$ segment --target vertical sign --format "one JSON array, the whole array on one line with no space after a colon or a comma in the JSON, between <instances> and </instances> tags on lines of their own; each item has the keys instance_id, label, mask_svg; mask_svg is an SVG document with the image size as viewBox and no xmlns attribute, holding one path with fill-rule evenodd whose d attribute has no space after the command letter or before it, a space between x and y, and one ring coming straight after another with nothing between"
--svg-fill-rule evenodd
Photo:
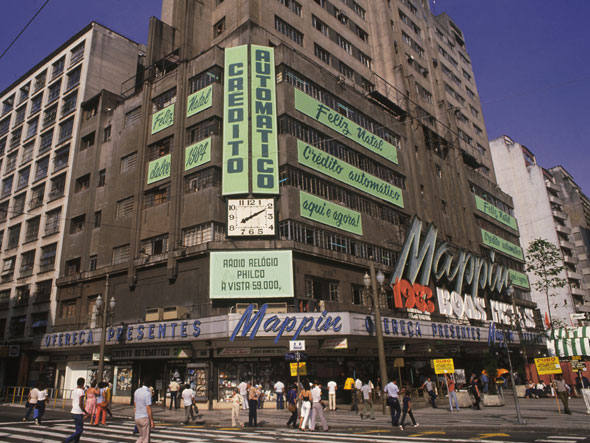
<instances>
[{"instance_id":1,"label":"vertical sign","mask_svg":"<svg viewBox=\"0 0 590 443\"><path fill-rule=\"evenodd\" d=\"M276 100L274 53L273 48L251 45L251 86L252 100L251 104L252 154L252 192L256 194L278 194L278 160L277 137Z\"/></svg>"},{"instance_id":2,"label":"vertical sign","mask_svg":"<svg viewBox=\"0 0 590 443\"><path fill-rule=\"evenodd\" d=\"M225 49L224 94L224 108L222 182L222 195L245 194L249 192L248 173L248 152L249 148L248 125L248 47L244 45Z\"/></svg>"}]
</instances>

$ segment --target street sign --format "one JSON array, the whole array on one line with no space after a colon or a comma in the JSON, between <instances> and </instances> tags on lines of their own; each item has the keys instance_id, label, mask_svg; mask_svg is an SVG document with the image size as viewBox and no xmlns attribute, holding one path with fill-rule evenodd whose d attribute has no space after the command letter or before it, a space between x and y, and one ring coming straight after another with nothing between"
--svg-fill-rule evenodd
<instances>
[{"instance_id":1,"label":"street sign","mask_svg":"<svg viewBox=\"0 0 590 443\"><path fill-rule=\"evenodd\" d=\"M307 375L307 371L306 362L300 362L298 363L290 363L290 373L292 377L294 377L298 375L301 376L305 376ZM297 365L299 365L299 371L297 374Z\"/></svg>"},{"instance_id":2,"label":"street sign","mask_svg":"<svg viewBox=\"0 0 590 443\"><path fill-rule=\"evenodd\" d=\"M289 350L290 352L299 351L305 351L305 340L290 340L289 343Z\"/></svg>"},{"instance_id":3,"label":"street sign","mask_svg":"<svg viewBox=\"0 0 590 443\"><path fill-rule=\"evenodd\" d=\"M586 318L586 314L582 313L573 313L569 315L572 320L583 320Z\"/></svg>"},{"instance_id":4,"label":"street sign","mask_svg":"<svg viewBox=\"0 0 590 443\"><path fill-rule=\"evenodd\" d=\"M395 358L394 360L393 367L396 368L400 368L404 367L404 358L402 357L398 358Z\"/></svg>"},{"instance_id":5,"label":"street sign","mask_svg":"<svg viewBox=\"0 0 590 443\"><path fill-rule=\"evenodd\" d=\"M454 363L452 358L448 359L434 359L433 362L434 366L435 374L445 374L449 373L450 374L454 373Z\"/></svg>"},{"instance_id":6,"label":"street sign","mask_svg":"<svg viewBox=\"0 0 590 443\"><path fill-rule=\"evenodd\" d=\"M584 361L581 360L581 356L572 356L570 361L572 370L575 371L585 371L586 367Z\"/></svg>"},{"instance_id":7,"label":"street sign","mask_svg":"<svg viewBox=\"0 0 590 443\"><path fill-rule=\"evenodd\" d=\"M539 375L559 374L563 373L559 361L559 357L546 357L544 358L535 358L535 364L537 371Z\"/></svg>"}]
</instances>

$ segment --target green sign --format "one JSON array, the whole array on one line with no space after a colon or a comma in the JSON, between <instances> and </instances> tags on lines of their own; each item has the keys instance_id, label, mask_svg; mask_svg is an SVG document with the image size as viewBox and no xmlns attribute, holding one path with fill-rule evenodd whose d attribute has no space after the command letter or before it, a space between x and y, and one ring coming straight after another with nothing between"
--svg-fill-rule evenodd
<instances>
[{"instance_id":1,"label":"green sign","mask_svg":"<svg viewBox=\"0 0 590 443\"><path fill-rule=\"evenodd\" d=\"M210 299L246 299L294 297L292 250L274 250L210 252Z\"/></svg>"},{"instance_id":2,"label":"green sign","mask_svg":"<svg viewBox=\"0 0 590 443\"><path fill-rule=\"evenodd\" d=\"M251 87L252 99L251 106L252 168L252 192L259 194L279 194L278 177L278 157L275 78L274 49L269 47L251 45Z\"/></svg>"},{"instance_id":3,"label":"green sign","mask_svg":"<svg viewBox=\"0 0 590 443\"><path fill-rule=\"evenodd\" d=\"M175 105L171 104L157 112L152 115L152 125L151 134L154 134L174 124L174 115Z\"/></svg>"},{"instance_id":4,"label":"green sign","mask_svg":"<svg viewBox=\"0 0 590 443\"><path fill-rule=\"evenodd\" d=\"M360 213L317 197L300 190L300 212L301 216L315 221L330 226L362 236L362 222Z\"/></svg>"},{"instance_id":5,"label":"green sign","mask_svg":"<svg viewBox=\"0 0 590 443\"><path fill-rule=\"evenodd\" d=\"M171 160L171 153L150 162L148 166L148 172L147 185L169 177L170 176Z\"/></svg>"},{"instance_id":6,"label":"green sign","mask_svg":"<svg viewBox=\"0 0 590 443\"><path fill-rule=\"evenodd\" d=\"M309 145L302 141L298 140L298 159L299 163L304 165L376 197L403 208L404 207L402 191L401 189L379 178L369 174L335 157Z\"/></svg>"},{"instance_id":7,"label":"green sign","mask_svg":"<svg viewBox=\"0 0 590 443\"><path fill-rule=\"evenodd\" d=\"M214 86L210 85L188 96L187 101L187 111L186 116L189 117L198 113L212 106L212 91L213 87Z\"/></svg>"},{"instance_id":8,"label":"green sign","mask_svg":"<svg viewBox=\"0 0 590 443\"><path fill-rule=\"evenodd\" d=\"M249 191L248 151L249 147L248 124L248 47L244 45L225 49L224 92L223 158L222 167L222 195L245 194Z\"/></svg>"},{"instance_id":9,"label":"green sign","mask_svg":"<svg viewBox=\"0 0 590 443\"><path fill-rule=\"evenodd\" d=\"M513 285L528 289L530 288L529 281L527 275L521 272L511 269L509 269L508 272L510 281Z\"/></svg>"},{"instance_id":10,"label":"green sign","mask_svg":"<svg viewBox=\"0 0 590 443\"><path fill-rule=\"evenodd\" d=\"M518 246L508 241L503 239L492 233L481 228L482 240L484 244L492 248L505 253L506 254L521 260L524 260L523 250Z\"/></svg>"},{"instance_id":11,"label":"green sign","mask_svg":"<svg viewBox=\"0 0 590 443\"><path fill-rule=\"evenodd\" d=\"M476 195L474 195L477 209L493 218L510 227L515 230L518 230L516 219L512 216L501 210L495 206L483 199Z\"/></svg>"},{"instance_id":12,"label":"green sign","mask_svg":"<svg viewBox=\"0 0 590 443\"><path fill-rule=\"evenodd\" d=\"M336 111L311 97L298 89L295 89L295 108L299 111L352 140L364 147L389 160L394 163L398 164L397 153L397 148L383 139L369 132L365 129Z\"/></svg>"},{"instance_id":13,"label":"green sign","mask_svg":"<svg viewBox=\"0 0 590 443\"><path fill-rule=\"evenodd\" d=\"M206 163L211 160L211 137L200 141L185 148L185 166L184 170L186 171Z\"/></svg>"}]
</instances>

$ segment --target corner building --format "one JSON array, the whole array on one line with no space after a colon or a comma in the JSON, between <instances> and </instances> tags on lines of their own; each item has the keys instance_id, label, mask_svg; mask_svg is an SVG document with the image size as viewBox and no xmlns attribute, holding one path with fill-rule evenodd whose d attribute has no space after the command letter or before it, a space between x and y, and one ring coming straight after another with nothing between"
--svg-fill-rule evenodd
<instances>
[{"instance_id":1,"label":"corner building","mask_svg":"<svg viewBox=\"0 0 590 443\"><path fill-rule=\"evenodd\" d=\"M154 376L160 397L174 375L196 385L198 398L224 402L237 382L250 378L267 386L277 378L291 380L285 356L291 338L306 339L308 374L321 379L358 375L378 377L373 315L363 279L371 264L386 275L381 297L388 371L392 377L395 358L405 359L399 372L404 382L415 383L430 370L430 358L453 356L457 368L481 370L472 365L497 340L513 309L505 288L512 282L524 334L509 333L509 341L536 347L539 318L531 301L510 197L496 187L477 90L461 30L445 15L432 16L425 1L256 0L216 1L164 0L161 21L152 18L146 58L122 94L103 91L81 105L92 116L81 123L72 177L90 176L89 188L71 197L67 220L94 219L94 225L65 233L58 292L59 304L73 307L76 317L57 317L51 333L46 334L40 346L67 381L93 372L101 333L91 314L97 295L117 300L106 333L106 376L115 380L115 398L127 398L143 373ZM86 147L85 138L99 133L107 116L112 123L113 142Z\"/></svg>"}]
</instances>

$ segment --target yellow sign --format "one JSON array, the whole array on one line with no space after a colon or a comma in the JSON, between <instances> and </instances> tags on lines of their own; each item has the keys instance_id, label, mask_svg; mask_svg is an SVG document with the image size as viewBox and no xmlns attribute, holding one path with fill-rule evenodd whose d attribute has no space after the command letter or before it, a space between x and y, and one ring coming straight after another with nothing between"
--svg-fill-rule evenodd
<instances>
[{"instance_id":1,"label":"yellow sign","mask_svg":"<svg viewBox=\"0 0 590 443\"><path fill-rule=\"evenodd\" d=\"M540 375L557 374L561 374L562 372L558 357L548 357L544 358L535 358L535 365L537 369L538 374Z\"/></svg>"},{"instance_id":2,"label":"yellow sign","mask_svg":"<svg viewBox=\"0 0 590 443\"><path fill-rule=\"evenodd\" d=\"M454 373L454 363L452 358L448 359L434 359L433 362L434 366L435 374L441 374Z\"/></svg>"},{"instance_id":3,"label":"yellow sign","mask_svg":"<svg viewBox=\"0 0 590 443\"><path fill-rule=\"evenodd\" d=\"M296 363L290 363L290 370L291 376L296 377L297 375L297 364L299 364L299 375L301 376L305 376L307 375L307 371L306 362L302 362Z\"/></svg>"},{"instance_id":4,"label":"yellow sign","mask_svg":"<svg viewBox=\"0 0 590 443\"><path fill-rule=\"evenodd\" d=\"M396 368L400 368L404 367L404 359L403 357L401 358L395 358L394 361L393 367Z\"/></svg>"},{"instance_id":5,"label":"yellow sign","mask_svg":"<svg viewBox=\"0 0 590 443\"><path fill-rule=\"evenodd\" d=\"M354 379L350 377L348 377L345 381L344 388L342 389L347 390L352 390L354 386Z\"/></svg>"}]
</instances>

